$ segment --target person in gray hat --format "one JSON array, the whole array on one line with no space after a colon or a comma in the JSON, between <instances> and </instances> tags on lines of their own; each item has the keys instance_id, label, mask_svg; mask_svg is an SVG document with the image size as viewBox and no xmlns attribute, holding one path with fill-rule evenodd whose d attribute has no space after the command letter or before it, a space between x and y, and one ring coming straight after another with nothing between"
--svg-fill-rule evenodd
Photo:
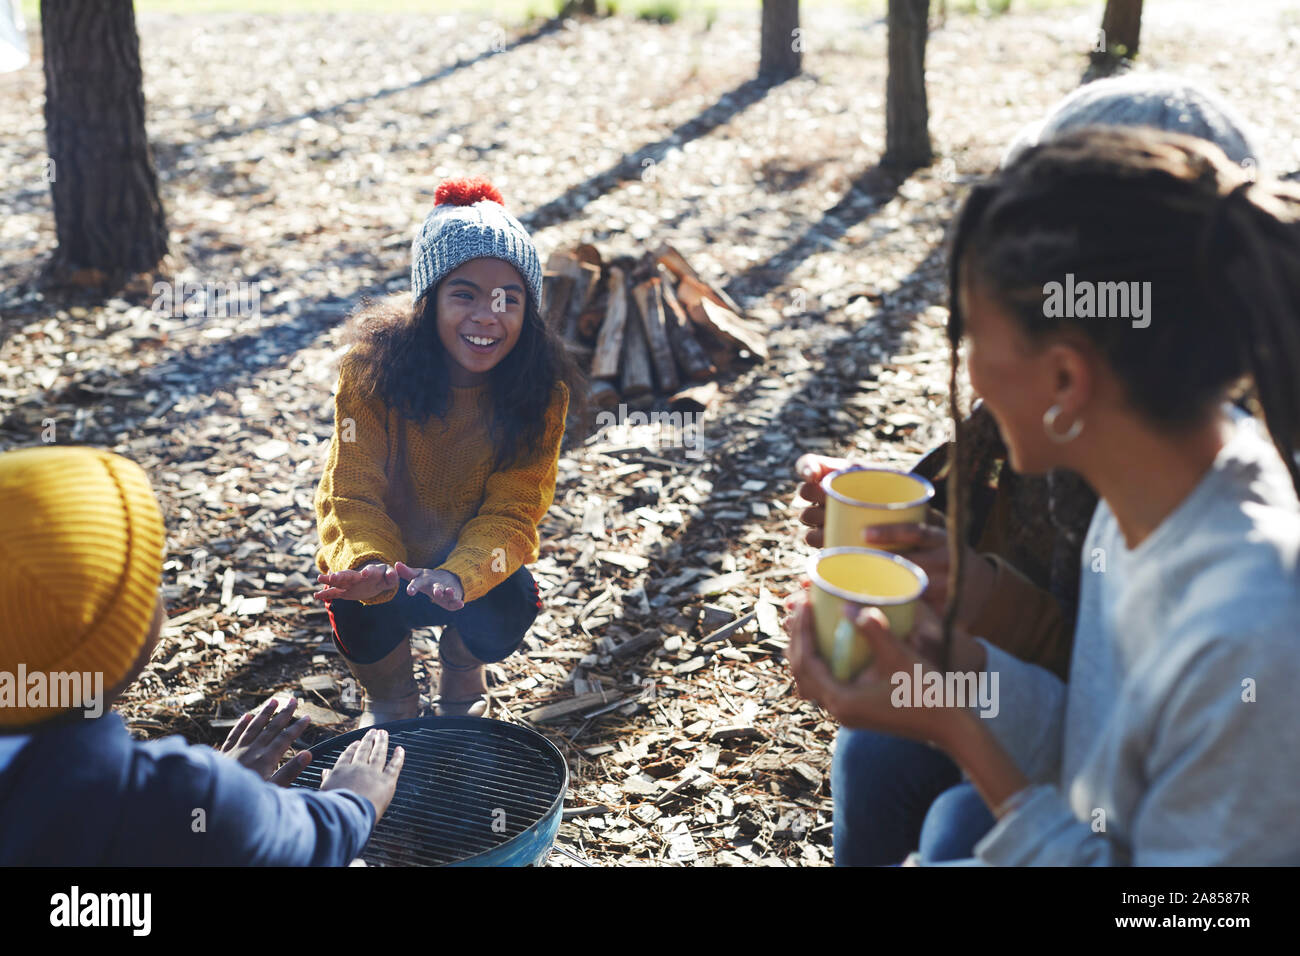
<instances>
[{"instance_id":1,"label":"person in gray hat","mask_svg":"<svg viewBox=\"0 0 1300 956\"><path fill-rule=\"evenodd\" d=\"M1223 98L1213 91L1193 84L1184 78L1164 73L1134 73L1096 81L1078 88L1058 102L1044 118L1021 129L1003 154L999 167L1006 169L1027 148L1071 130L1086 127L1138 126L1185 134L1214 143L1231 160L1249 171L1260 172L1258 152L1247 124Z\"/></svg>"},{"instance_id":2,"label":"person in gray hat","mask_svg":"<svg viewBox=\"0 0 1300 956\"><path fill-rule=\"evenodd\" d=\"M581 402L583 385L558 336L541 318L542 270L535 245L522 225L506 211L500 193L484 179L444 181L412 245L411 291L366 307L355 319L353 347L342 363L335 401L335 431L315 502L321 545L316 558L323 587L317 594L329 611L335 644L366 693L360 727L419 715L419 689L413 676L409 632L414 627L441 626L438 714L483 716L488 706L483 664L503 660L518 648L542 604L527 566L539 553L538 525L553 500L559 452L572 395Z\"/></svg>"}]
</instances>

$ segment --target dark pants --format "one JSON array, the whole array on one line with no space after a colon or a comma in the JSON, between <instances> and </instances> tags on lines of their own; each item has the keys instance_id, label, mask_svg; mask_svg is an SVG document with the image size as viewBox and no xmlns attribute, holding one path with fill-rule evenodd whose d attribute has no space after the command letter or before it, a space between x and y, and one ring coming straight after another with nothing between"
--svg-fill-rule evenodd
<instances>
[{"instance_id":1,"label":"dark pants","mask_svg":"<svg viewBox=\"0 0 1300 956\"><path fill-rule=\"evenodd\" d=\"M408 595L406 581L400 582L395 598L382 604L365 605L358 601L339 599L326 602L337 648L344 657L359 664L368 664L380 660L407 638L412 627L454 625L473 657L484 663L501 661L517 650L541 607L536 583L526 568L521 566L517 571L482 597L466 604L459 611L448 611L434 603L424 594Z\"/></svg>"},{"instance_id":2,"label":"dark pants","mask_svg":"<svg viewBox=\"0 0 1300 956\"><path fill-rule=\"evenodd\" d=\"M885 866L898 864L913 850L918 850L925 863L973 857L973 848L996 822L972 785L963 782L960 768L944 752L918 742L870 731L840 728L832 760L833 848L837 866Z\"/></svg>"}]
</instances>

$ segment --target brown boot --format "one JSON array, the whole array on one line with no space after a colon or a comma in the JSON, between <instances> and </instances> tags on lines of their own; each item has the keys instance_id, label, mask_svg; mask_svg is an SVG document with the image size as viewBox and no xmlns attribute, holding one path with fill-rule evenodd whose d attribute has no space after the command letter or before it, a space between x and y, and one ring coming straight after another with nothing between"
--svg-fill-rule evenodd
<instances>
[{"instance_id":1,"label":"brown boot","mask_svg":"<svg viewBox=\"0 0 1300 956\"><path fill-rule=\"evenodd\" d=\"M453 626L448 624L443 630L439 642L439 656L441 667L439 679L439 696L436 706L437 716L461 716L484 717L489 712L491 700L486 688L483 663L474 658ZM459 693L450 694L448 688L454 684Z\"/></svg>"},{"instance_id":2,"label":"brown boot","mask_svg":"<svg viewBox=\"0 0 1300 956\"><path fill-rule=\"evenodd\" d=\"M417 717L420 711L419 689L414 678L410 642L406 637L388 655L376 662L365 664L348 661L348 666L365 692L363 711L358 721L358 728L365 728L377 724Z\"/></svg>"}]
</instances>

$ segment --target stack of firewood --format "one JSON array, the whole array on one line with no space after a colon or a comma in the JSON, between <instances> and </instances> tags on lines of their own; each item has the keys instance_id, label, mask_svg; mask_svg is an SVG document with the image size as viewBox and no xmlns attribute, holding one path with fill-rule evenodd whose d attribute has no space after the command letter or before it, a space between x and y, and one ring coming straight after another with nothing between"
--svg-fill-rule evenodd
<instances>
[{"instance_id":1,"label":"stack of firewood","mask_svg":"<svg viewBox=\"0 0 1300 956\"><path fill-rule=\"evenodd\" d=\"M586 244L551 254L544 275L542 315L561 335L572 356L590 373L592 405L604 406L668 396L670 406L706 406L717 388L716 378L740 360L765 360L768 354L763 332L744 317L741 309L725 292L704 280L676 250L666 244L638 259L627 256L605 262L596 247Z\"/></svg>"}]
</instances>

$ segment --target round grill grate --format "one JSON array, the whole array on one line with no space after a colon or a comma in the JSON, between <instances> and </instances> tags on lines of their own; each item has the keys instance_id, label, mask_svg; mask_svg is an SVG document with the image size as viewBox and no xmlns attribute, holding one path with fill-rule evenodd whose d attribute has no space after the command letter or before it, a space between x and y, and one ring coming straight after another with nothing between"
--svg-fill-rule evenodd
<instances>
[{"instance_id":1,"label":"round grill grate","mask_svg":"<svg viewBox=\"0 0 1300 956\"><path fill-rule=\"evenodd\" d=\"M559 824L567 782L567 766L561 754L546 737L521 726L490 719L469 717L427 717L378 725L389 732L389 752L399 745L406 749L406 758L391 805L375 828L360 857L370 866L527 865L542 861L550 847ZM318 790L323 771L330 769L341 752L366 732L359 729L324 741L311 748L313 759L294 785Z\"/></svg>"}]
</instances>

